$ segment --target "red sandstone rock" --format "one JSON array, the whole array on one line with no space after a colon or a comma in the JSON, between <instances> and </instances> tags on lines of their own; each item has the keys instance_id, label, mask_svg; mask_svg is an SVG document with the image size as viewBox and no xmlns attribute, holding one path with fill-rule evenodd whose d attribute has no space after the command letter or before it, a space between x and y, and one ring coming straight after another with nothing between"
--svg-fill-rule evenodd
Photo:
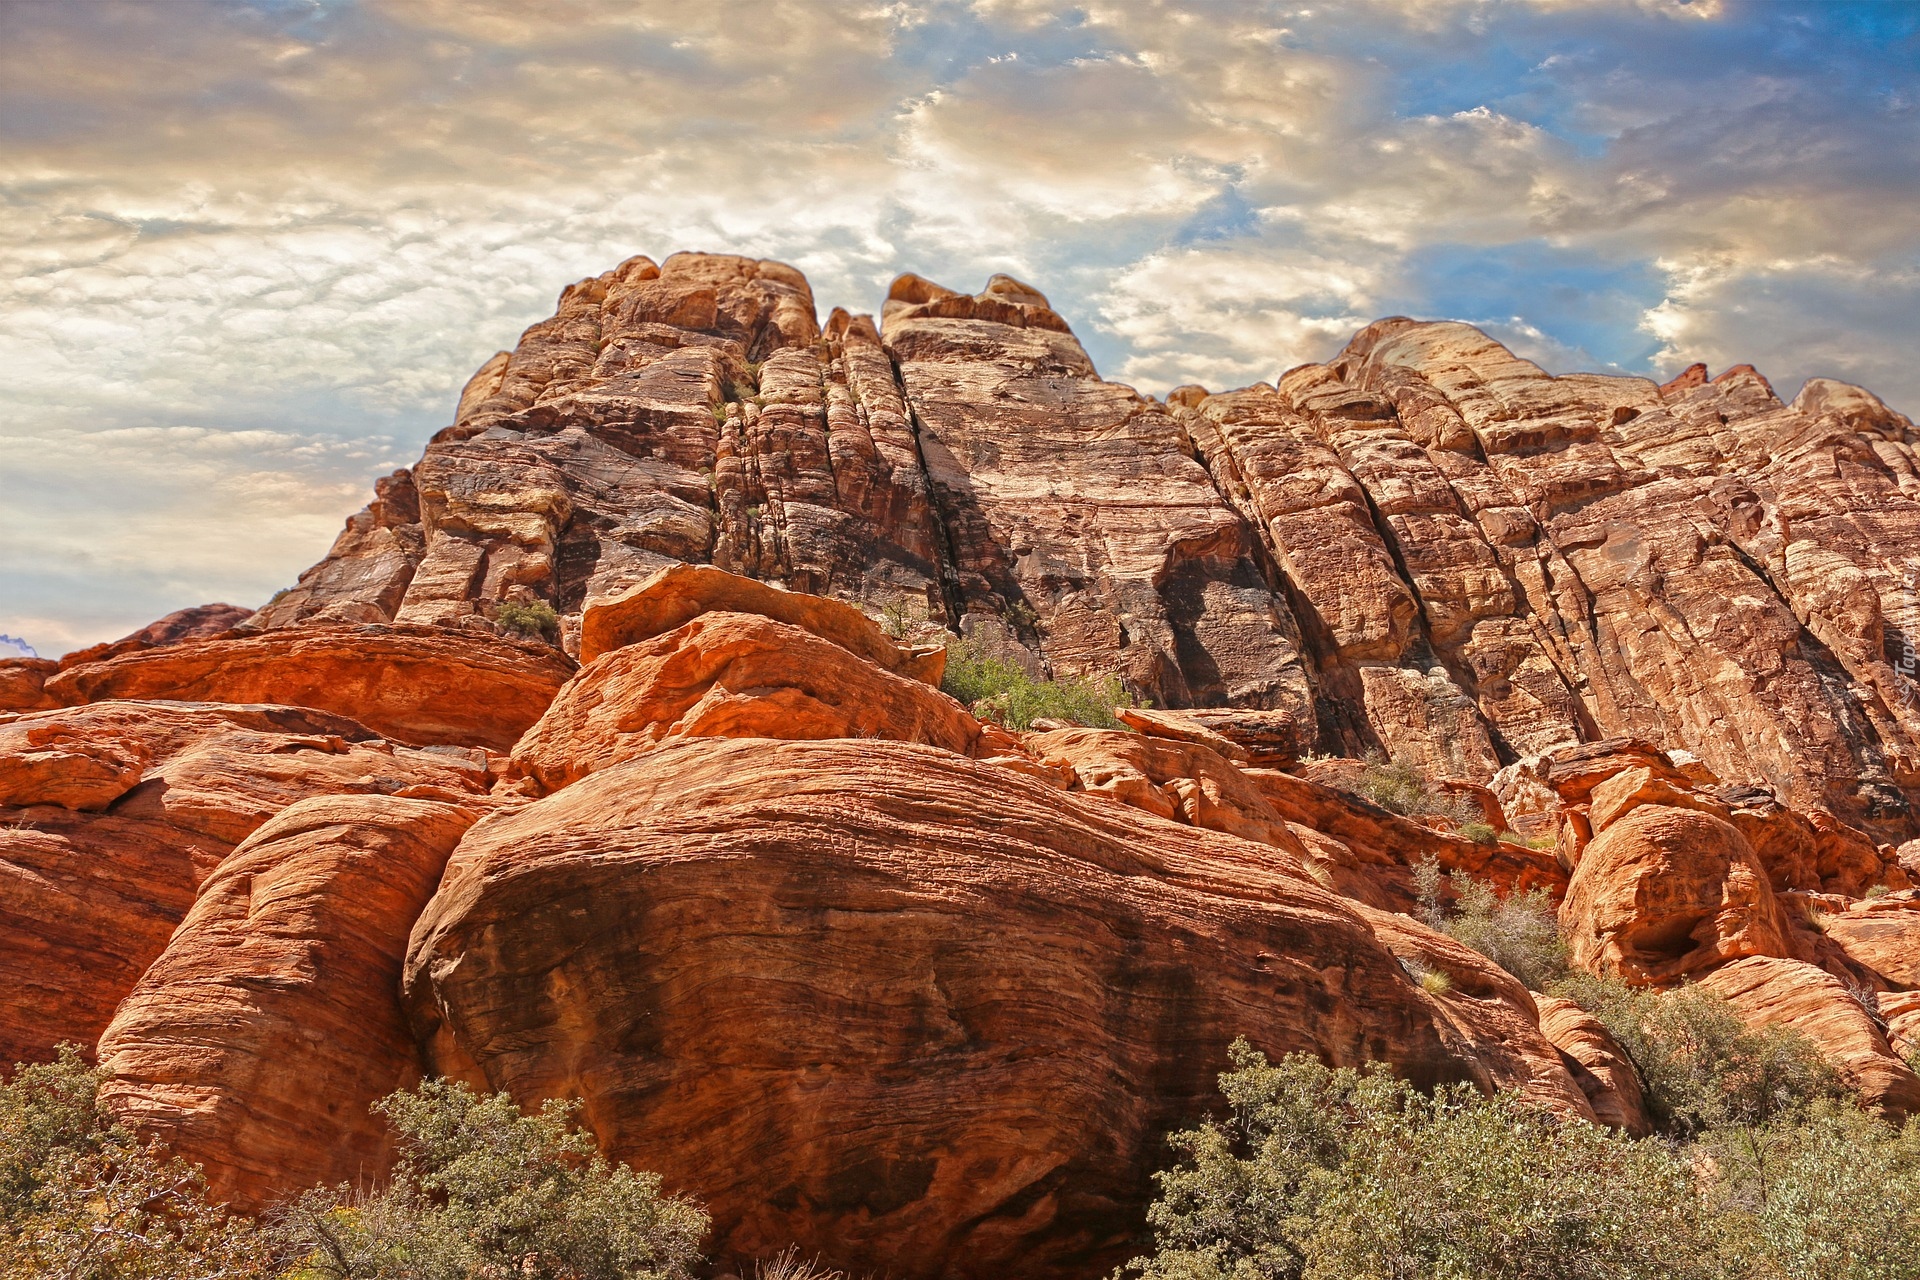
<instances>
[{"instance_id":1,"label":"red sandstone rock","mask_svg":"<svg viewBox=\"0 0 1920 1280\"><path fill-rule=\"evenodd\" d=\"M862 611L832 599L788 591L707 566L679 565L662 570L638 586L587 607L582 616L580 659L588 663L616 649L659 637L708 612L758 615L805 630L887 671L938 686L944 667L944 648L906 648L894 642Z\"/></svg>"},{"instance_id":2,"label":"red sandstone rock","mask_svg":"<svg viewBox=\"0 0 1920 1280\"><path fill-rule=\"evenodd\" d=\"M311 626L183 644L70 667L48 682L48 693L68 704L115 699L149 699L307 706L348 716L383 734L411 744L464 744L505 750L541 715L574 668L565 656L539 645L510 642L477 632L401 626Z\"/></svg>"},{"instance_id":3,"label":"red sandstone rock","mask_svg":"<svg viewBox=\"0 0 1920 1280\"><path fill-rule=\"evenodd\" d=\"M1896 1122L1920 1111L1920 1077L1893 1053L1883 1033L1841 981L1811 965L1791 959L1755 956L1725 965L1701 979L1701 986L1725 998L1748 1022L1756 1026L1786 1025L1807 1036L1868 1104L1885 1110Z\"/></svg>"},{"instance_id":4,"label":"red sandstone rock","mask_svg":"<svg viewBox=\"0 0 1920 1280\"><path fill-rule=\"evenodd\" d=\"M969 755L981 726L957 701L919 681L889 672L800 627L745 613L707 612L663 634L615 649L590 662L565 686L541 720L528 730L514 750L515 764L553 790L677 737L874 738L923 743ZM855 612L832 601L813 602Z\"/></svg>"},{"instance_id":5,"label":"red sandstone rock","mask_svg":"<svg viewBox=\"0 0 1920 1280\"><path fill-rule=\"evenodd\" d=\"M34 658L0 658L0 713L36 710L59 705L58 701L44 694L44 682L59 671L59 663L51 660Z\"/></svg>"},{"instance_id":6,"label":"red sandstone rock","mask_svg":"<svg viewBox=\"0 0 1920 1280\"><path fill-rule=\"evenodd\" d=\"M419 1056L399 1003L398 986L409 928L438 884L446 858L476 814L471 807L383 796L328 796L290 805L233 851L208 879L164 951L128 995L99 1042L100 1061L113 1075L102 1096L116 1115L165 1140L174 1152L203 1166L213 1195L251 1212L312 1185L379 1177L391 1160L390 1137L369 1104L419 1079Z\"/></svg>"},{"instance_id":7,"label":"red sandstone rock","mask_svg":"<svg viewBox=\"0 0 1920 1280\"><path fill-rule=\"evenodd\" d=\"M1639 1076L1629 1057L1599 1020L1569 999L1535 994L1540 1031L1559 1049L1577 1083L1582 1087L1598 1121L1640 1138L1653 1131Z\"/></svg>"},{"instance_id":8,"label":"red sandstone rock","mask_svg":"<svg viewBox=\"0 0 1920 1280\"><path fill-rule=\"evenodd\" d=\"M228 604L208 604L175 611L116 641L90 647L66 654L58 664L63 668L145 650L223 635L249 618L255 611Z\"/></svg>"},{"instance_id":9,"label":"red sandstone rock","mask_svg":"<svg viewBox=\"0 0 1920 1280\"><path fill-rule=\"evenodd\" d=\"M1559 913L1576 964L1590 971L1615 974L1633 983L1661 983L1699 972L1727 960L1748 956L1793 955L1785 917L1768 884L1765 870L1735 826L1711 813L1649 804L1631 811L1593 838L1578 862Z\"/></svg>"},{"instance_id":10,"label":"red sandstone rock","mask_svg":"<svg viewBox=\"0 0 1920 1280\"><path fill-rule=\"evenodd\" d=\"M704 1200L715 1215L714 1253L724 1262L797 1242L835 1263L908 1277L1090 1274L1128 1255L1166 1129L1206 1110L1228 1041L1242 1033L1270 1054L1305 1048L1337 1063L1386 1058L1419 1080L1489 1073L1494 1083L1531 1083L1469 1057L1459 1029L1405 973L1365 918L1311 883L1287 853L1086 799L931 748L881 742L682 740L596 774L514 814L489 818L469 832L412 938L406 995L433 1068L508 1089L523 1101L579 1094L608 1149Z\"/></svg>"},{"instance_id":11,"label":"red sandstone rock","mask_svg":"<svg viewBox=\"0 0 1920 1280\"><path fill-rule=\"evenodd\" d=\"M455 752L396 748L350 720L301 708L110 702L25 715L0 725L0 797L0 852L0 991L0 1062L47 1058L61 1040L93 1045L119 1001L160 953L202 881L238 843L285 806L318 794L420 795L471 802L488 788L487 761Z\"/></svg>"}]
</instances>

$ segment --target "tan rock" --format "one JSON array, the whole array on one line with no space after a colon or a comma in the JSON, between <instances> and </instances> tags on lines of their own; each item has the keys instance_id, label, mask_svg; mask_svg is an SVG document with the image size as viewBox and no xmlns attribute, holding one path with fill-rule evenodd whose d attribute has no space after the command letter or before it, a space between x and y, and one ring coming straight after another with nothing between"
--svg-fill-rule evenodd
<instances>
[{"instance_id":1,"label":"tan rock","mask_svg":"<svg viewBox=\"0 0 1920 1280\"><path fill-rule=\"evenodd\" d=\"M514 749L515 765L553 790L677 737L874 738L927 743L962 755L972 752L981 725L955 700L918 680L890 672L805 629L748 613L705 612L665 633L612 649L583 667ZM800 596L813 604L857 613L839 603Z\"/></svg>"},{"instance_id":2,"label":"tan rock","mask_svg":"<svg viewBox=\"0 0 1920 1280\"><path fill-rule=\"evenodd\" d=\"M101 1095L110 1109L204 1169L212 1196L251 1212L310 1186L377 1178L391 1160L391 1138L369 1104L419 1079L419 1057L397 996L408 931L438 884L448 854L476 815L474 808L382 796L328 796L290 805L237 848L205 882L177 931L122 1004L99 1042L100 1061L113 1075Z\"/></svg>"}]
</instances>

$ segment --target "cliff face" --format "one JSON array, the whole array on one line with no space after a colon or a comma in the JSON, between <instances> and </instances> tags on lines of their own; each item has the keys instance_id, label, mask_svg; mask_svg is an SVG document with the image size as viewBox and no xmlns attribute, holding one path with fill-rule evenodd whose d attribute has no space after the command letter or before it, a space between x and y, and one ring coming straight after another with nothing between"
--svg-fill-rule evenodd
<instances>
[{"instance_id":1,"label":"cliff face","mask_svg":"<svg viewBox=\"0 0 1920 1280\"><path fill-rule=\"evenodd\" d=\"M0 662L0 1060L47 1058L62 1039L92 1045L112 1072L108 1105L204 1165L217 1195L254 1209L317 1181L379 1173L391 1153L366 1104L431 1072L535 1102L576 1096L602 1145L711 1207L715 1265L744 1268L791 1243L850 1270L940 1280L1107 1275L1134 1250L1165 1132L1207 1111L1230 1042L1521 1092L1544 1108L1644 1133L1649 1120L1634 1069L1596 1020L1414 919L1420 865L1550 897L1578 967L1647 986L1699 980L1751 1023L1803 1030L1873 1106L1920 1114L1920 844L1913 836L1917 503L1913 425L1861 390L1816 380L1786 406L1750 368L1673 380L1548 376L1465 325L1379 321L1330 363L1221 395L1184 387L1161 403L1104 380L1040 294L1002 276L971 297L903 276L876 324L835 311L821 331L804 279L780 264L683 254L571 286L556 315L481 369L418 466L385 479L324 560L256 615L207 605L67 659ZM933 639L955 631L1031 670L1117 676L1154 706L1120 713L1130 731L1042 723L1016 734L941 692L942 646L901 643L874 615ZM1337 786L1376 748L1443 778L1448 813L1390 813ZM515 631L544 603L555 612L550 644ZM1467 839L1462 804L1507 838Z\"/></svg>"},{"instance_id":2,"label":"cliff face","mask_svg":"<svg viewBox=\"0 0 1920 1280\"><path fill-rule=\"evenodd\" d=\"M1565 743L1632 734L1691 752L1721 776L1763 786L1890 838L1912 836L1919 793L1920 483L1912 424L1862 389L1815 379L1788 405L1744 365L1709 381L1698 366L1662 387L1644 379L1547 374L1466 325L1389 319L1367 327L1334 359L1237 392L1182 388L1161 403L1099 378L1068 326L1037 291L1002 276L971 297L907 275L893 285L881 325L835 310L822 332L804 278L777 263L682 253L659 266L641 257L564 292L558 313L480 369L418 466L387 479L323 561L252 621L268 629L320 620L481 625L506 601L546 600L567 619L673 561L707 563L800 590L885 606L1018 648L1055 674L1112 673L1158 706L1271 708L1290 716L1299 747L1355 756L1373 748L1472 778Z\"/></svg>"}]
</instances>

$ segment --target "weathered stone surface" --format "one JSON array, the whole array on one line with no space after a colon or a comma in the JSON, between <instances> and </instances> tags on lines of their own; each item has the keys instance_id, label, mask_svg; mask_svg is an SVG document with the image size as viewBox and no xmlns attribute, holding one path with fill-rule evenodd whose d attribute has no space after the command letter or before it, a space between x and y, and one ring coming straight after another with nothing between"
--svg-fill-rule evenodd
<instances>
[{"instance_id":1,"label":"weathered stone surface","mask_svg":"<svg viewBox=\"0 0 1920 1280\"><path fill-rule=\"evenodd\" d=\"M1632 983L1665 983L1743 956L1792 956L1786 918L1768 883L1766 872L1738 829L1721 817L1695 810L1648 804L1627 813L1588 843L1573 874L1559 914L1576 964L1593 972L1615 974Z\"/></svg>"},{"instance_id":2,"label":"weathered stone surface","mask_svg":"<svg viewBox=\"0 0 1920 1280\"><path fill-rule=\"evenodd\" d=\"M62 1040L93 1046L116 1006L162 950L201 882L236 845L283 808L308 796L344 793L432 797L473 803L491 784L485 754L396 748L350 720L302 708L111 702L23 715L0 727L0 822L0 991L0 1062L47 1058Z\"/></svg>"},{"instance_id":3,"label":"weathered stone surface","mask_svg":"<svg viewBox=\"0 0 1920 1280\"><path fill-rule=\"evenodd\" d=\"M1363 917L1313 884L1282 851L1068 795L1008 771L924 747L888 743L683 740L601 773L469 832L412 938L406 994L433 1068L510 1089L523 1100L579 1094L608 1149L704 1199L715 1214L714 1250L723 1263L797 1242L834 1263L910 1276L1086 1275L1127 1256L1165 1129L1205 1110L1229 1040L1242 1033L1271 1053L1305 1048L1338 1063L1385 1058L1421 1081L1493 1071L1468 1059L1454 1023L1412 982Z\"/></svg>"},{"instance_id":4,"label":"weathered stone surface","mask_svg":"<svg viewBox=\"0 0 1920 1280\"><path fill-rule=\"evenodd\" d=\"M1920 1112L1920 1077L1893 1053L1884 1034L1840 980L1810 964L1791 959L1755 955L1723 966L1701 979L1702 987L1725 998L1750 1024L1757 1026L1785 1025L1807 1036L1868 1104L1885 1110L1896 1121Z\"/></svg>"},{"instance_id":5,"label":"weathered stone surface","mask_svg":"<svg viewBox=\"0 0 1920 1280\"><path fill-rule=\"evenodd\" d=\"M59 671L59 664L53 660L33 658L0 658L0 713L36 710L59 705L58 701L44 693L44 682Z\"/></svg>"},{"instance_id":6,"label":"weathered stone surface","mask_svg":"<svg viewBox=\"0 0 1920 1280\"><path fill-rule=\"evenodd\" d=\"M1124 386L1103 382L1065 323L1034 289L1000 275L978 295L964 296L909 275L895 282L883 315L884 336L915 419L935 509L951 550L950 612L983 616L1059 674L1112 673L1162 707L1235 705L1286 710L1301 724L1311 719L1311 691L1291 610L1256 561L1247 527L1216 491L1164 407Z\"/></svg>"},{"instance_id":7,"label":"weathered stone surface","mask_svg":"<svg viewBox=\"0 0 1920 1280\"><path fill-rule=\"evenodd\" d=\"M301 801L283 810L233 851L206 881L170 941L119 1008L99 1042L100 1061L113 1075L102 1096L114 1113L165 1140L175 1153L202 1165L213 1195L251 1212L312 1185L378 1177L391 1160L390 1138L369 1104L420 1077L419 1055L399 1002L399 982L409 929L439 882L446 858L477 813L473 807L384 796L330 796Z\"/></svg>"},{"instance_id":8,"label":"weathered stone surface","mask_svg":"<svg viewBox=\"0 0 1920 1280\"><path fill-rule=\"evenodd\" d=\"M789 591L709 567L679 564L662 570L638 586L587 607L581 619L580 659L588 663L618 648L657 638L708 612L755 614L805 630L883 669L938 686L944 667L944 650L907 647L895 643L873 620L856 608L829 598Z\"/></svg>"},{"instance_id":9,"label":"weathered stone surface","mask_svg":"<svg viewBox=\"0 0 1920 1280\"><path fill-rule=\"evenodd\" d=\"M1629 1057L1598 1019L1569 999L1535 994L1540 1031L1553 1043L1567 1061L1569 1070L1584 1092L1598 1121L1639 1137L1652 1133L1652 1124L1638 1075Z\"/></svg>"},{"instance_id":10,"label":"weathered stone surface","mask_svg":"<svg viewBox=\"0 0 1920 1280\"><path fill-rule=\"evenodd\" d=\"M346 715L385 735L416 745L459 744L506 750L540 716L575 667L570 659L542 645L507 641L479 632L404 626L309 626L176 645L69 667L47 683L48 693L67 704L123 699L298 705Z\"/></svg>"},{"instance_id":11,"label":"weathered stone surface","mask_svg":"<svg viewBox=\"0 0 1920 1280\"><path fill-rule=\"evenodd\" d=\"M229 604L209 604L175 611L118 640L69 653L62 658L59 665L65 667L135 652L223 635L248 619L254 611Z\"/></svg>"},{"instance_id":12,"label":"weathered stone surface","mask_svg":"<svg viewBox=\"0 0 1920 1280\"><path fill-rule=\"evenodd\" d=\"M753 614L709 611L663 634L609 651L580 670L514 749L515 765L553 790L677 737L753 737L783 739L874 738L923 743L970 755L981 726L957 701L920 681L888 671L807 630Z\"/></svg>"}]
</instances>

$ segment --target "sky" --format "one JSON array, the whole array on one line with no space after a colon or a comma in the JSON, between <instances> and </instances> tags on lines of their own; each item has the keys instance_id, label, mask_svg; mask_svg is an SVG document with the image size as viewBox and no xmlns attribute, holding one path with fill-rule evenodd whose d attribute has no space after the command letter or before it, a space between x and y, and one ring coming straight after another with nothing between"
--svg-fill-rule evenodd
<instances>
[{"instance_id":1,"label":"sky","mask_svg":"<svg viewBox=\"0 0 1920 1280\"><path fill-rule=\"evenodd\" d=\"M1386 314L1469 320L1543 366L1669 376L1691 362L1756 364L1787 397L1810 375L1860 382L1911 415L1920 403L1920 3L1718 0L1344 0L1322 4L1121 0L1070 7L1023 0L642 0L0 0L0 631L53 656L209 600L256 605L320 557L378 475L414 461L475 367L552 309L561 286L635 255L713 249L783 259L808 273L819 307L877 311L891 277L907 269L970 292L1001 271L1040 287L1073 324L1105 375L1157 395L1188 381L1223 390L1329 356L1361 325Z\"/></svg>"}]
</instances>

